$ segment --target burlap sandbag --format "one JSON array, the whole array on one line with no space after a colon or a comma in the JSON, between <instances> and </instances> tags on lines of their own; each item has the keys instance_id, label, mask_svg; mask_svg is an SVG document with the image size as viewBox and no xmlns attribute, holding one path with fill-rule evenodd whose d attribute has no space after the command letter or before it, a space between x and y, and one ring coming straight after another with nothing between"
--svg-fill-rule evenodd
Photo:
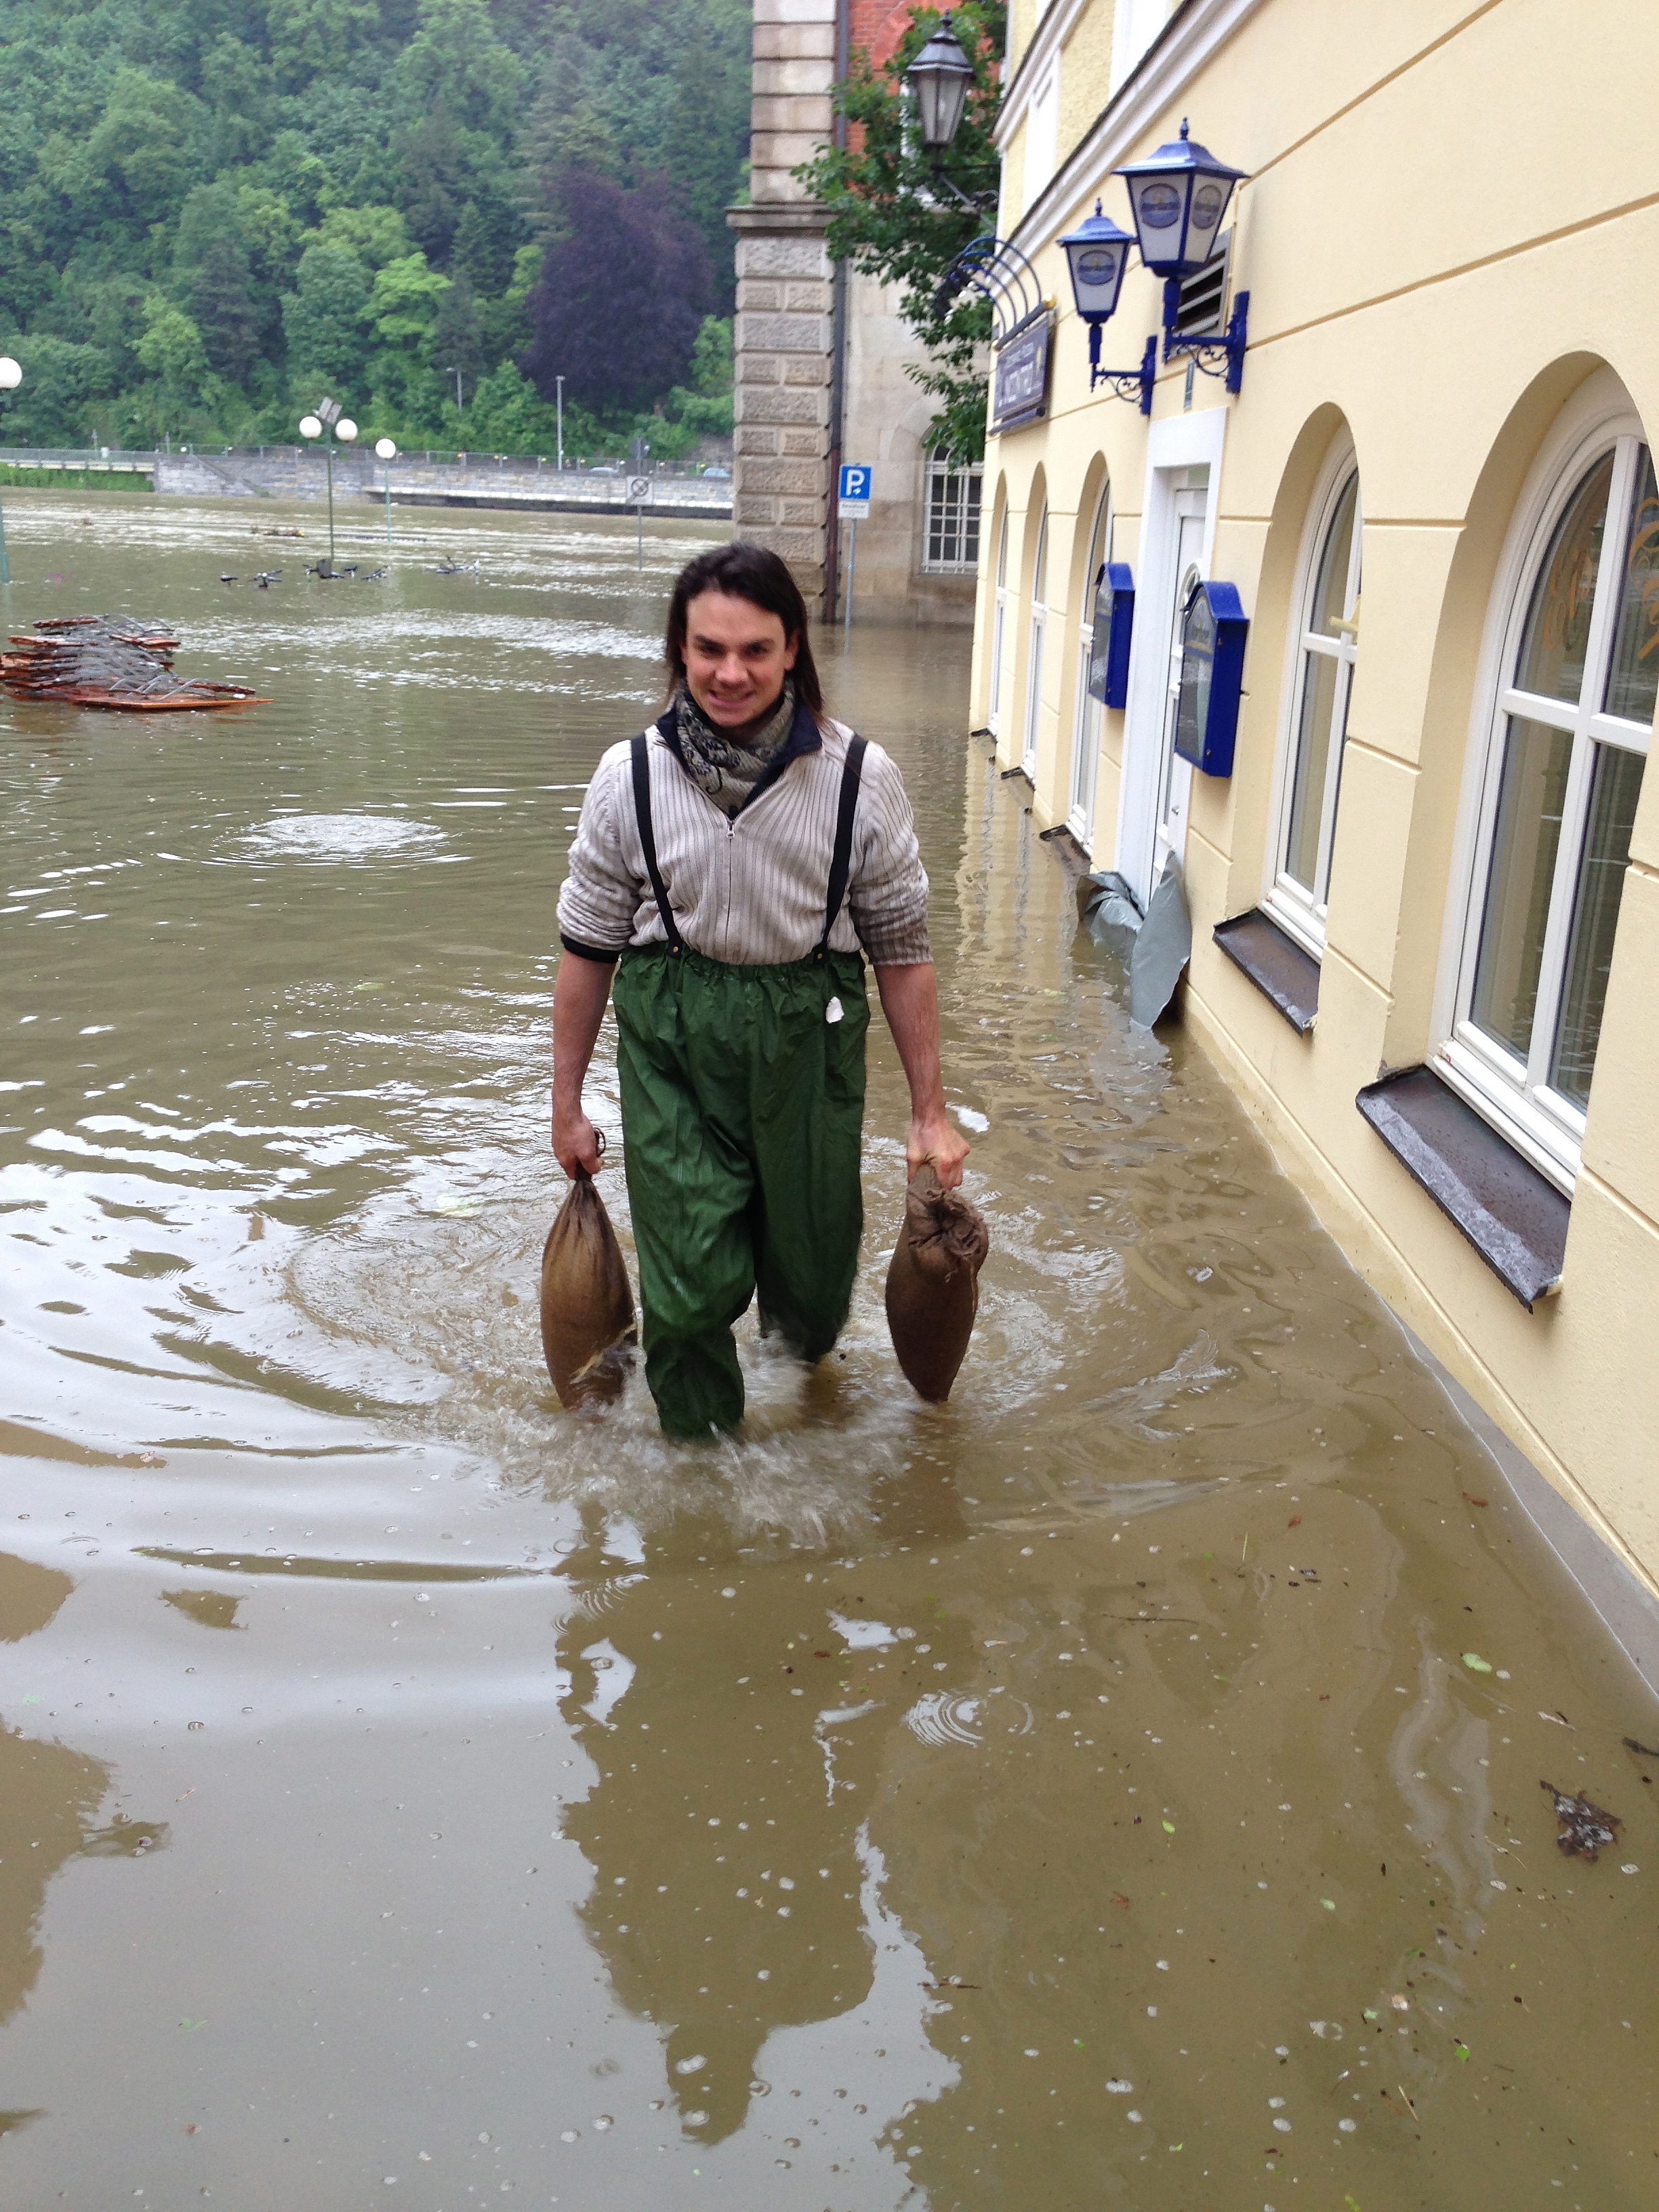
<instances>
[{"instance_id":1,"label":"burlap sandbag","mask_svg":"<svg viewBox=\"0 0 1659 2212\"><path fill-rule=\"evenodd\" d=\"M895 1350L902 1371L920 1396L940 1403L947 1397L966 1352L976 1313L978 1273L988 1250L988 1231L981 1213L958 1191L944 1191L931 1164L924 1164L907 1188L904 1222L890 1265L885 1288L886 1311Z\"/></svg>"},{"instance_id":2,"label":"burlap sandbag","mask_svg":"<svg viewBox=\"0 0 1659 2212\"><path fill-rule=\"evenodd\" d=\"M541 1328L546 1364L563 1407L574 1410L613 1401L621 1393L636 1334L633 1298L623 1257L601 1198L590 1176L579 1172L548 1236L543 1254L540 1291Z\"/></svg>"}]
</instances>

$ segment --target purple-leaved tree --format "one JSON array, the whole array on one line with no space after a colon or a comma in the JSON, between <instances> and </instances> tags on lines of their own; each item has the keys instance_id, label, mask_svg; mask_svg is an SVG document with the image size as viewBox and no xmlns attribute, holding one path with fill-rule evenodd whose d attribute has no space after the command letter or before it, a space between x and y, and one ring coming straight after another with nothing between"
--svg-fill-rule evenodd
<instances>
[{"instance_id":1,"label":"purple-leaved tree","mask_svg":"<svg viewBox=\"0 0 1659 2212\"><path fill-rule=\"evenodd\" d=\"M603 416L641 409L685 379L702 320L711 308L713 284L707 249L699 231L667 204L666 186L652 181L632 191L592 173L572 170L558 186L558 211L564 234L547 252L540 281L528 302L533 339L518 365L546 401L554 399L556 376L564 375L566 394Z\"/></svg>"}]
</instances>

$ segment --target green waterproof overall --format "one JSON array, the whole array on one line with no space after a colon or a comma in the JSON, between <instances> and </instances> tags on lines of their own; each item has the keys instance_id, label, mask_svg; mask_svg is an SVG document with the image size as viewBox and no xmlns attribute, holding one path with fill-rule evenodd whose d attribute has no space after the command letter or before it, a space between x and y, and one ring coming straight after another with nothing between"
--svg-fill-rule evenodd
<instances>
[{"instance_id":1,"label":"green waterproof overall","mask_svg":"<svg viewBox=\"0 0 1659 2212\"><path fill-rule=\"evenodd\" d=\"M776 965L736 965L707 958L682 942L659 869L651 817L647 738L633 740L633 787L646 865L668 941L623 951L614 986L627 1181L640 1274L647 1379L666 1434L692 1438L736 1427L744 1413L744 1389L731 1328L757 1291L763 1333L780 1334L808 1362L832 1347L848 1311L863 1220L860 1174L868 1009L861 954L831 951L828 939L847 892L863 740L852 740L843 775L823 939L811 957Z\"/></svg>"}]
</instances>

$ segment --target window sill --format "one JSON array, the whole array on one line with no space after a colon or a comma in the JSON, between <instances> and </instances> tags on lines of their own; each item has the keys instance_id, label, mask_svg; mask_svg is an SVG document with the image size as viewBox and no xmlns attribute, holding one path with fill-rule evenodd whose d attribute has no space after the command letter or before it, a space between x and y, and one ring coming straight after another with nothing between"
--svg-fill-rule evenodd
<instances>
[{"instance_id":1,"label":"window sill","mask_svg":"<svg viewBox=\"0 0 1659 2212\"><path fill-rule=\"evenodd\" d=\"M1367 1086L1358 1094L1358 1109L1383 1142L1528 1310L1559 1286L1571 1209L1571 1201L1430 1069L1421 1066Z\"/></svg>"},{"instance_id":2,"label":"window sill","mask_svg":"<svg viewBox=\"0 0 1659 2212\"><path fill-rule=\"evenodd\" d=\"M1260 908L1216 926L1213 940L1267 998L1299 1035L1308 1035L1316 1020L1321 970L1319 964Z\"/></svg>"}]
</instances>

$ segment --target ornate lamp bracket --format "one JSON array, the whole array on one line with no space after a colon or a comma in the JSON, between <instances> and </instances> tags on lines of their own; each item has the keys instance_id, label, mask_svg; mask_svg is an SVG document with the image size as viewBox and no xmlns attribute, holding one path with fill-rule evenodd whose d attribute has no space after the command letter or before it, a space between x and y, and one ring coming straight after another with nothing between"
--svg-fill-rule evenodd
<instances>
[{"instance_id":1,"label":"ornate lamp bracket","mask_svg":"<svg viewBox=\"0 0 1659 2212\"><path fill-rule=\"evenodd\" d=\"M1220 338L1182 337L1174 323L1180 304L1181 283L1172 278L1164 283L1163 359L1166 364L1181 356L1188 356L1202 374L1224 379L1226 391L1236 395L1240 392L1246 348L1249 292L1237 293L1224 334Z\"/></svg>"},{"instance_id":2,"label":"ornate lamp bracket","mask_svg":"<svg viewBox=\"0 0 1659 2212\"><path fill-rule=\"evenodd\" d=\"M1102 322L1090 321L1090 391L1104 386L1113 396L1136 404L1143 416L1151 416L1158 349L1156 337L1148 337L1139 367L1133 369L1112 369L1100 367Z\"/></svg>"}]
</instances>

